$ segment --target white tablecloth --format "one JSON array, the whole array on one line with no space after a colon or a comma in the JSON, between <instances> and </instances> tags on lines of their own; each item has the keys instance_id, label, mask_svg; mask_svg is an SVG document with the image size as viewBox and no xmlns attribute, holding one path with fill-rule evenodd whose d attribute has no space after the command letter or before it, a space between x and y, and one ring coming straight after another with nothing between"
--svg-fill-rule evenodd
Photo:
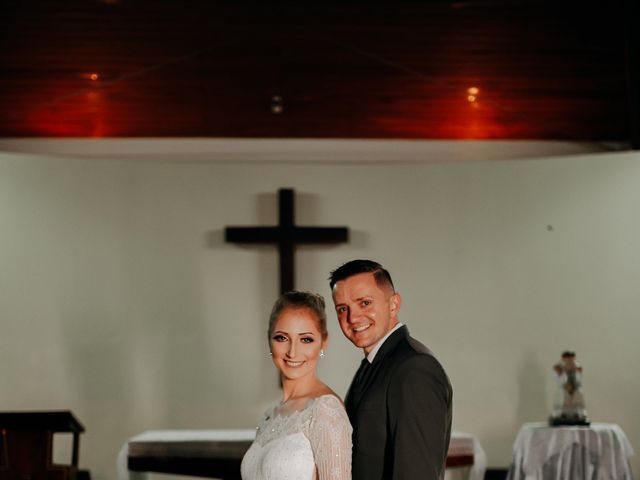
<instances>
[{"instance_id":1,"label":"white tablecloth","mask_svg":"<svg viewBox=\"0 0 640 480\"><path fill-rule=\"evenodd\" d=\"M162 430L148 431L128 439L120 450L117 459L117 475L118 480L142 480L147 476L142 472L129 472L127 465L127 459L129 451L129 443L134 442L210 442L233 441L253 441L256 433L256 429L237 429L233 430Z\"/></svg>"},{"instance_id":2,"label":"white tablecloth","mask_svg":"<svg viewBox=\"0 0 640 480\"><path fill-rule=\"evenodd\" d=\"M146 475L141 472L130 472L127 467L127 460L130 442L195 442L252 441L256 433L255 429L243 429L241 430L168 430L148 431L127 440L120 450L117 460L117 470L118 480L142 480ZM478 440L470 434L461 432L452 432L450 452L468 451L470 444L473 451L474 462L473 466L451 468L446 470L445 480L483 480L486 467L486 455Z\"/></svg>"},{"instance_id":3,"label":"white tablecloth","mask_svg":"<svg viewBox=\"0 0 640 480\"><path fill-rule=\"evenodd\" d=\"M487 465L486 454L477 438L468 433L452 431L449 453L455 453L458 447L466 448L466 445L469 441L472 445L474 462L472 466L449 468L445 470L445 480L483 480Z\"/></svg>"},{"instance_id":4,"label":"white tablecloth","mask_svg":"<svg viewBox=\"0 0 640 480\"><path fill-rule=\"evenodd\" d=\"M526 423L521 428L514 443L513 454L513 462L509 471L508 480L557 480L574 479L613 480L629 480L633 478L628 459L634 452L623 430L616 424L595 423L588 427L575 426L561 426L551 427L544 423Z\"/></svg>"}]
</instances>

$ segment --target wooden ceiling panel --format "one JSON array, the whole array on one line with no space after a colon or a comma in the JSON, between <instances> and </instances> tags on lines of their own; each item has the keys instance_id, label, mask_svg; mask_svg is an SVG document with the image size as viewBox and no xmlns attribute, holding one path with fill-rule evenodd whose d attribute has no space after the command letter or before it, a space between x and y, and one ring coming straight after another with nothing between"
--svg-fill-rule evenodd
<instances>
[{"instance_id":1,"label":"wooden ceiling panel","mask_svg":"<svg viewBox=\"0 0 640 480\"><path fill-rule=\"evenodd\" d=\"M621 6L582 4L578 14L572 4L560 9L550 2L493 1L479 2L349 2L275 3L135 0L55 0L2 2L0 15L8 21L0 54L0 137L282 137L343 138L520 139L629 140L624 31ZM470 98L471 86L479 90Z\"/></svg>"}]
</instances>

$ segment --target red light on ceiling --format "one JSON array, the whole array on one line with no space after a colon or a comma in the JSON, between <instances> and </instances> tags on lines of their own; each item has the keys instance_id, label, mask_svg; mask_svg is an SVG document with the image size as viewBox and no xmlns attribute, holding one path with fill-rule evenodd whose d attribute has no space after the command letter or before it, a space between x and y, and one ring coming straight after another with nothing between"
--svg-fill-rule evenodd
<instances>
[{"instance_id":1,"label":"red light on ceiling","mask_svg":"<svg viewBox=\"0 0 640 480\"><path fill-rule=\"evenodd\" d=\"M95 72L85 72L87 73L82 73L81 76L83 79L93 81L97 81L101 78L100 77L99 73Z\"/></svg>"},{"instance_id":2,"label":"red light on ceiling","mask_svg":"<svg viewBox=\"0 0 640 480\"><path fill-rule=\"evenodd\" d=\"M469 103L473 103L478 101L479 89L480 88L474 87L469 87L467 90L467 99Z\"/></svg>"}]
</instances>

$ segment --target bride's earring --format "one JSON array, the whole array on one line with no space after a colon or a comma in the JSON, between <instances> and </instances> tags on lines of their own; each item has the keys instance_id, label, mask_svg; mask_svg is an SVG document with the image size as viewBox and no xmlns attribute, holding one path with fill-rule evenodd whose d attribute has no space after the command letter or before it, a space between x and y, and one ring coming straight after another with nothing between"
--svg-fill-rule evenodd
<instances>
[{"instance_id":1,"label":"bride's earring","mask_svg":"<svg viewBox=\"0 0 640 480\"><path fill-rule=\"evenodd\" d=\"M321 350L320 355L321 358L324 358L325 355L324 350Z\"/></svg>"}]
</instances>

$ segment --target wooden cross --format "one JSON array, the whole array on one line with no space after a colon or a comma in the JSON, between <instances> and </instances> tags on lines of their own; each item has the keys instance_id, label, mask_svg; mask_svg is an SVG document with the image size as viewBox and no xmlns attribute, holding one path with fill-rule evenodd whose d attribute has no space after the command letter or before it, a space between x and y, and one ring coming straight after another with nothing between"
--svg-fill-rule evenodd
<instances>
[{"instance_id":1,"label":"wooden cross","mask_svg":"<svg viewBox=\"0 0 640 480\"><path fill-rule=\"evenodd\" d=\"M294 289L294 252L296 244L321 244L340 243L348 241L348 227L312 227L296 226L294 216L294 189L279 189L279 222L277 226L269 227L260 226L254 227L225 227L225 241L234 243L255 244L274 244L278 246L279 252L280 274L280 294Z\"/></svg>"}]
</instances>

